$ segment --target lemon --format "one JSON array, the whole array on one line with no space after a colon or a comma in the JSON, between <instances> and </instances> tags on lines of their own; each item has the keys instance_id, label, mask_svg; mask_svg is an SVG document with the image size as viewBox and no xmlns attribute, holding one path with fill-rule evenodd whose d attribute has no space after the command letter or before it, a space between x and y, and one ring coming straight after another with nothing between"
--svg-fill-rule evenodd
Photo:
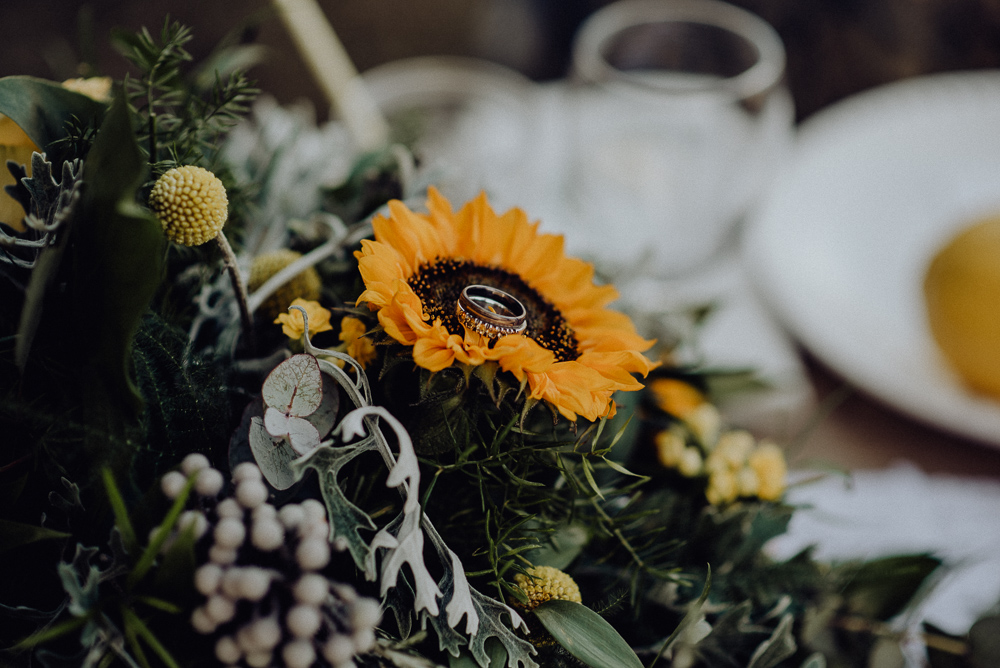
<instances>
[{"instance_id":1,"label":"lemon","mask_svg":"<svg viewBox=\"0 0 1000 668\"><path fill-rule=\"evenodd\" d=\"M978 220L962 230L937 252L930 263L924 278L923 290L931 332L944 356L971 389L1000 398L1000 215Z\"/></svg>"}]
</instances>

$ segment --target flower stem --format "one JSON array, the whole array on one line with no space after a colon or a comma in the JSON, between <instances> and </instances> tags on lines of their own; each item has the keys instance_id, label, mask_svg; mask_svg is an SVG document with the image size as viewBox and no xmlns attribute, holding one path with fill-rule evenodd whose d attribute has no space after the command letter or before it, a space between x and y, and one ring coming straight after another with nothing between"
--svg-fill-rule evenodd
<instances>
[{"instance_id":1,"label":"flower stem","mask_svg":"<svg viewBox=\"0 0 1000 668\"><path fill-rule=\"evenodd\" d=\"M234 289L244 332L249 336L252 335L252 317L248 308L247 288L239 271L235 254L224 233L220 230L215 239L223 255L225 265Z\"/></svg>"}]
</instances>

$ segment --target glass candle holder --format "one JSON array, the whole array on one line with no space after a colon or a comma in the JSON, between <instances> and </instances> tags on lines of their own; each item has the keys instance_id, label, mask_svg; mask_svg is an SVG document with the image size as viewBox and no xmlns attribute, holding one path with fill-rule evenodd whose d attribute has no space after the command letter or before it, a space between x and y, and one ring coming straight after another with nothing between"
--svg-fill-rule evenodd
<instances>
[{"instance_id":1,"label":"glass candle holder","mask_svg":"<svg viewBox=\"0 0 1000 668\"><path fill-rule=\"evenodd\" d=\"M737 224L766 188L791 140L794 116L791 98L784 85L785 53L779 37L772 27L754 14L717 0L622 0L597 11L583 24L575 40L567 198L579 210L574 223L593 240L598 262L655 276L671 277L688 273L707 262L730 239Z\"/></svg>"}]
</instances>

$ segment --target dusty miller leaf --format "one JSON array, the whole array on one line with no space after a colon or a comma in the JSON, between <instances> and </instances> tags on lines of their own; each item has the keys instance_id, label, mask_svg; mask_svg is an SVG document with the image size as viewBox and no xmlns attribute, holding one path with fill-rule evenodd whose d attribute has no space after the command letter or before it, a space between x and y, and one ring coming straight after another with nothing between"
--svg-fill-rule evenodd
<instances>
[{"instance_id":1,"label":"dusty miller leaf","mask_svg":"<svg viewBox=\"0 0 1000 668\"><path fill-rule=\"evenodd\" d=\"M481 666L491 666L491 654L487 647L487 641L492 637L500 641L507 652L507 668L516 668L520 665L526 668L537 668L538 664L530 656L537 653L533 645L515 634L513 630L502 623L501 615L507 612L514 628L522 627L526 630L526 625L517 613L508 606L480 593L476 589L471 589L472 600L480 620L480 627L477 633L470 638L469 646L474 656Z\"/></svg>"},{"instance_id":2,"label":"dusty miller leaf","mask_svg":"<svg viewBox=\"0 0 1000 668\"><path fill-rule=\"evenodd\" d=\"M377 527L368 515L349 500L340 488L337 477L341 468L363 452L374 449L373 443L350 446L321 446L305 456L290 463L292 470L299 479L309 467L317 472L321 491L328 513L330 524L330 542L342 539L347 542L347 546L358 568L365 569L372 549L362 537L359 530L364 529L375 530Z\"/></svg>"}]
</instances>

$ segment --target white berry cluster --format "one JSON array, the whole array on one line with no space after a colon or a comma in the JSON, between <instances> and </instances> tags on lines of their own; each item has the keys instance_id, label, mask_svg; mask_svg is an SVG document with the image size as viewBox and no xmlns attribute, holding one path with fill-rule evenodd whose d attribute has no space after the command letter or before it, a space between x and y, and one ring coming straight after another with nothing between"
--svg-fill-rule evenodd
<instances>
[{"instance_id":1,"label":"white berry cluster","mask_svg":"<svg viewBox=\"0 0 1000 668\"><path fill-rule=\"evenodd\" d=\"M198 633L215 636L215 657L225 666L308 668L312 666L355 667L354 658L375 648L375 628L382 616L379 602L358 595L350 585L329 581L321 572L330 562L329 526L323 504L314 499L284 505L279 509L267 502L269 493L256 464L242 463L233 470L233 495L216 500L224 485L222 476L202 454L186 456L179 470L166 474L160 483L166 496L176 498L192 476L197 476L192 486L202 509L185 511L178 523L178 532L193 524L201 555L207 547L206 561L195 570L195 587L206 599L192 613L191 624Z\"/></svg>"}]
</instances>

